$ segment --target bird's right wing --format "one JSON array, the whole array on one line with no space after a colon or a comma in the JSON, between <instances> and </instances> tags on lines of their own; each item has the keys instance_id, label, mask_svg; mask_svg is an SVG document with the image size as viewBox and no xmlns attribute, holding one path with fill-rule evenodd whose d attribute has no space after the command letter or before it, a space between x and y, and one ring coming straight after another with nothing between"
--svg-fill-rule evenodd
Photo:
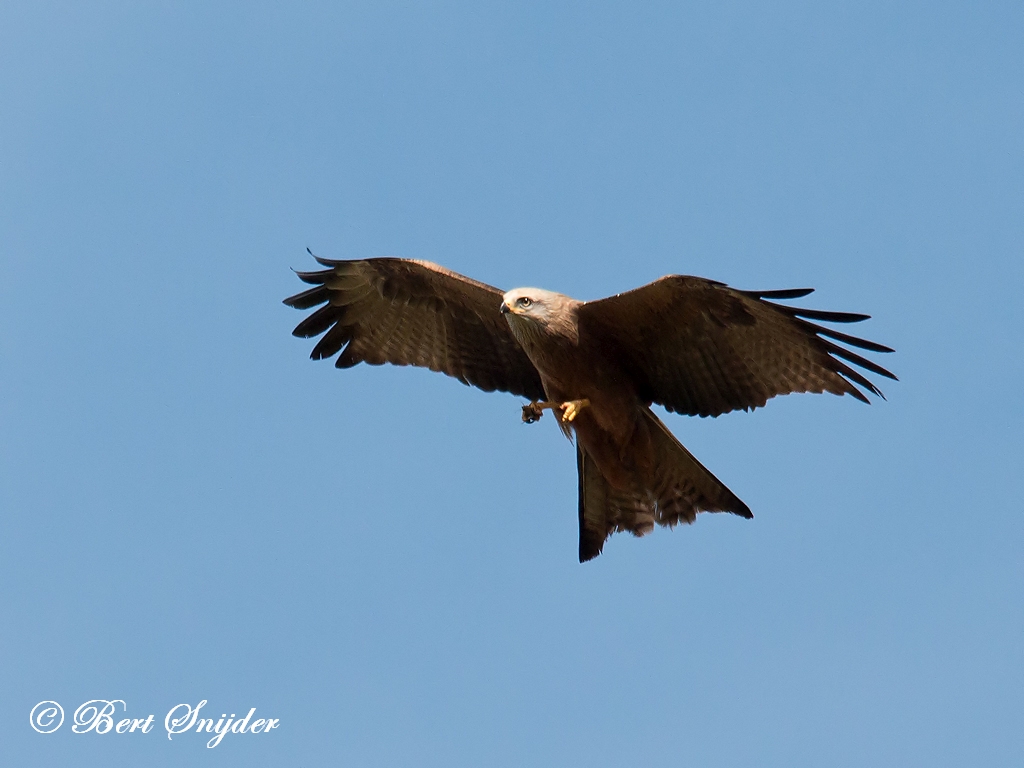
<instances>
[{"instance_id":1,"label":"bird's right wing","mask_svg":"<svg viewBox=\"0 0 1024 768\"><path fill-rule=\"evenodd\" d=\"M878 396L882 392L846 361L883 377L896 379L890 371L829 339L870 352L893 352L888 347L810 322L850 323L865 320L867 315L804 309L768 301L801 298L812 290L740 291L708 279L676 275L665 277L638 289L584 304L579 311L580 338L602 345L633 380L642 399L664 405L668 410L691 415L714 416L733 410L761 407L772 397L793 392L827 392L850 395L867 402L859 387Z\"/></svg>"},{"instance_id":2,"label":"bird's right wing","mask_svg":"<svg viewBox=\"0 0 1024 768\"><path fill-rule=\"evenodd\" d=\"M301 280L315 286L285 300L284 304L301 310L320 306L294 329L293 335L307 338L324 334L312 351L311 359L325 359L341 352L334 365L345 369L361 362L372 364L416 365L438 371L486 391L500 390L535 400L545 398L540 377L499 312L503 292L428 262L391 258L344 261L315 258L326 270L296 273Z\"/></svg>"}]
</instances>

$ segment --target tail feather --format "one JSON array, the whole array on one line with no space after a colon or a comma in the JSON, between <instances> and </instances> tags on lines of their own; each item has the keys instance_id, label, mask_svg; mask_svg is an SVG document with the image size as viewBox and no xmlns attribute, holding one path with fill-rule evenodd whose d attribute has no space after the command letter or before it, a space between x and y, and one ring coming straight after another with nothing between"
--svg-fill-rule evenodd
<instances>
[{"instance_id":1,"label":"tail feather","mask_svg":"<svg viewBox=\"0 0 1024 768\"><path fill-rule=\"evenodd\" d=\"M627 531L639 537L653 530L655 524L672 527L681 522L692 523L699 512L730 512L746 518L753 516L748 507L690 453L651 411L644 409L645 424L653 446L653 465L635 472L629 487L619 488L611 485L600 472L596 463L577 440L577 458L579 482L579 558L581 563L599 556L607 539L614 532Z\"/></svg>"}]
</instances>

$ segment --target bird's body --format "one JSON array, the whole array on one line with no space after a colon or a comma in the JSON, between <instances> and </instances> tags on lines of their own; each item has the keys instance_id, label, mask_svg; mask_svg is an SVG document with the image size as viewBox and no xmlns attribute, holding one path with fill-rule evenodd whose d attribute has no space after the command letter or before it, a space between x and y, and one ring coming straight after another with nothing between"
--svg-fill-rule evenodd
<instances>
[{"instance_id":1,"label":"bird's body","mask_svg":"<svg viewBox=\"0 0 1024 768\"><path fill-rule=\"evenodd\" d=\"M867 316L796 309L764 300L797 298L811 291L742 292L703 278L671 276L632 291L592 303L533 287L502 292L429 263L383 258L355 261L319 260L328 270L298 275L314 287L285 301L300 310L324 304L295 329L296 336L324 335L311 353L314 360L341 353L335 365L346 368L359 362L419 365L440 371L488 391L502 389L535 401L524 409L524 421L535 421L546 407L559 411L559 424L567 435L575 434L579 483L580 561L597 557L611 532L648 533L654 526L693 521L699 511L726 511L751 518L750 509L684 448L650 409L652 402L678 412L704 416L761 406L774 395L803 391L849 394L867 402L855 383L880 396L873 384L837 357L892 379L890 372L822 336L880 353L891 349L809 323L808 319L853 323Z\"/></svg>"},{"instance_id":2,"label":"bird's body","mask_svg":"<svg viewBox=\"0 0 1024 768\"><path fill-rule=\"evenodd\" d=\"M607 478L620 484L624 481L630 464L641 460L648 447L642 436L638 436L638 409L644 407L629 376L596 344L580 343L579 310L583 303L562 295L536 289L517 289L508 293L506 318L514 335L539 373L547 400L559 403L585 400L588 404L571 422L559 421L565 430L574 429L578 441L594 459ZM536 319L515 308L515 297L527 290L532 298L531 311L550 304L557 306L558 312L540 313L535 311Z\"/></svg>"},{"instance_id":3,"label":"bird's body","mask_svg":"<svg viewBox=\"0 0 1024 768\"><path fill-rule=\"evenodd\" d=\"M587 404L559 422L565 433L575 432L579 475L580 560L585 561L599 554L609 531L626 529L640 536L654 528L655 522L667 525L693 520L697 511L729 511L747 518L752 516L747 506L687 452L641 398L634 379L611 345L602 344L594 329L580 323L583 303L566 296L536 288L519 288L504 294L502 310L513 333L538 372L549 402Z\"/></svg>"}]
</instances>

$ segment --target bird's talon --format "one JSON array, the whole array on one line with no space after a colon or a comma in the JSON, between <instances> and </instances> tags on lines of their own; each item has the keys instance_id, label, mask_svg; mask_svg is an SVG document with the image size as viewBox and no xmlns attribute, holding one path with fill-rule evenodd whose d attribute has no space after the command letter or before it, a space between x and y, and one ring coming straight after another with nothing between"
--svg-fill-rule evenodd
<instances>
[{"instance_id":1,"label":"bird's talon","mask_svg":"<svg viewBox=\"0 0 1024 768\"><path fill-rule=\"evenodd\" d=\"M538 402L531 402L531 403L522 407L522 419L524 423L531 424L536 422L543 416L543 407Z\"/></svg>"}]
</instances>

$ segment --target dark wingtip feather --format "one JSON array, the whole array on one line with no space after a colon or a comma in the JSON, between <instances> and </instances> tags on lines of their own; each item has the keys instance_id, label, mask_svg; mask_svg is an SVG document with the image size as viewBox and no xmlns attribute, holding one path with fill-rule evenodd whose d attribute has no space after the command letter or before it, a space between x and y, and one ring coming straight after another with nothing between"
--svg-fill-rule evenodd
<instances>
[{"instance_id":1,"label":"dark wingtip feather","mask_svg":"<svg viewBox=\"0 0 1024 768\"><path fill-rule=\"evenodd\" d=\"M781 308L789 314L798 317L828 322L843 323L852 323L859 322L870 319L870 315L858 313L836 312L805 309L781 306Z\"/></svg>"},{"instance_id":2,"label":"dark wingtip feather","mask_svg":"<svg viewBox=\"0 0 1024 768\"><path fill-rule=\"evenodd\" d=\"M287 298L283 300L284 304L291 307L302 310L309 309L329 301L329 296L327 290L322 286L318 286Z\"/></svg>"},{"instance_id":3,"label":"dark wingtip feather","mask_svg":"<svg viewBox=\"0 0 1024 768\"><path fill-rule=\"evenodd\" d=\"M849 380L851 384L848 393L865 403L871 403L864 393L857 389L855 385L860 385L873 394L885 399L883 393L869 380L861 374L838 360L834 359L835 363L835 370L841 375Z\"/></svg>"},{"instance_id":4,"label":"dark wingtip feather","mask_svg":"<svg viewBox=\"0 0 1024 768\"><path fill-rule=\"evenodd\" d=\"M308 272L304 271L295 271L296 276L305 283L315 285L324 285L335 273L333 269L324 270Z\"/></svg>"},{"instance_id":5,"label":"dark wingtip feather","mask_svg":"<svg viewBox=\"0 0 1024 768\"><path fill-rule=\"evenodd\" d=\"M859 390L855 387L851 386L849 393L850 394L860 401L866 404L870 405L870 400ZM881 393L876 391L875 394L882 396L884 400L884 396Z\"/></svg>"},{"instance_id":6,"label":"dark wingtip feather","mask_svg":"<svg viewBox=\"0 0 1024 768\"><path fill-rule=\"evenodd\" d=\"M302 338L311 338L325 332L343 318L344 312L343 308L327 304L303 319L293 330L293 335Z\"/></svg>"},{"instance_id":7,"label":"dark wingtip feather","mask_svg":"<svg viewBox=\"0 0 1024 768\"><path fill-rule=\"evenodd\" d=\"M802 288L798 289L788 289L761 291L740 291L745 295L749 296L756 299L795 299L804 297L812 293L816 289L810 288Z\"/></svg>"},{"instance_id":8,"label":"dark wingtip feather","mask_svg":"<svg viewBox=\"0 0 1024 768\"><path fill-rule=\"evenodd\" d=\"M352 333L351 329L339 323L335 325L321 338L312 351L310 355L311 359L317 360L329 358L338 353L345 344L352 340Z\"/></svg>"},{"instance_id":9,"label":"dark wingtip feather","mask_svg":"<svg viewBox=\"0 0 1024 768\"><path fill-rule=\"evenodd\" d=\"M881 353L891 353L896 350L883 345L826 328L816 327L816 333L832 338L846 344L871 351Z\"/></svg>"},{"instance_id":10,"label":"dark wingtip feather","mask_svg":"<svg viewBox=\"0 0 1024 768\"><path fill-rule=\"evenodd\" d=\"M310 248L307 247L307 251L317 262L326 267L333 267L339 264L344 263L340 260L335 260L323 258L318 256L312 252Z\"/></svg>"},{"instance_id":11,"label":"dark wingtip feather","mask_svg":"<svg viewBox=\"0 0 1024 768\"><path fill-rule=\"evenodd\" d=\"M361 358L357 357L351 345L347 345L335 361L335 367L339 369L344 369L353 367L361 362Z\"/></svg>"},{"instance_id":12,"label":"dark wingtip feather","mask_svg":"<svg viewBox=\"0 0 1024 768\"><path fill-rule=\"evenodd\" d=\"M876 374L892 379L896 379L894 375L886 369L875 363L851 351L827 341L823 341L826 349L830 354L840 357L861 367Z\"/></svg>"}]
</instances>

